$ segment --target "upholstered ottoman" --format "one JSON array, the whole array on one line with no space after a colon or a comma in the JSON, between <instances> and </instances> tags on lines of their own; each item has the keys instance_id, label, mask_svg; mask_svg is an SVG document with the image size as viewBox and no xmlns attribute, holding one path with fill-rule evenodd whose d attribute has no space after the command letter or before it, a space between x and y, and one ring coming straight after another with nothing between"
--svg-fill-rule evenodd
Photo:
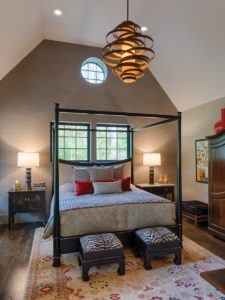
<instances>
[{"instance_id":1,"label":"upholstered ottoman","mask_svg":"<svg viewBox=\"0 0 225 300\"><path fill-rule=\"evenodd\" d=\"M135 233L135 255L143 254L144 258L144 268L147 270L151 269L151 261L152 257L170 254L175 254L175 258L174 260L175 264L181 264L181 244L180 240L177 235L170 230L166 228L162 227L156 227L152 228L148 228L137 230Z\"/></svg>"},{"instance_id":2,"label":"upholstered ottoman","mask_svg":"<svg viewBox=\"0 0 225 300\"><path fill-rule=\"evenodd\" d=\"M89 280L88 272L91 267L100 265L116 263L119 264L118 273L120 275L125 275L125 258L123 254L123 246L121 242L114 233L103 233L101 234L97 234L84 236L80 238L81 251L80 254L80 263L82 266L82 277L84 281Z\"/></svg>"}]
</instances>

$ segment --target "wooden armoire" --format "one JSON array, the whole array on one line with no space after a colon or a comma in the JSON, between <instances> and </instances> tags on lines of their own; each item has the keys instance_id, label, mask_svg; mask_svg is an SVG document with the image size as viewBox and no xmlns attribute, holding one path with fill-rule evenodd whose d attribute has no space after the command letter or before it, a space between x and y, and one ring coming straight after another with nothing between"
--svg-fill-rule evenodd
<instances>
[{"instance_id":1,"label":"wooden armoire","mask_svg":"<svg viewBox=\"0 0 225 300\"><path fill-rule=\"evenodd\" d=\"M223 131L217 134L208 137L209 143L209 220L208 231L213 235L225 240L225 129Z\"/></svg>"}]
</instances>

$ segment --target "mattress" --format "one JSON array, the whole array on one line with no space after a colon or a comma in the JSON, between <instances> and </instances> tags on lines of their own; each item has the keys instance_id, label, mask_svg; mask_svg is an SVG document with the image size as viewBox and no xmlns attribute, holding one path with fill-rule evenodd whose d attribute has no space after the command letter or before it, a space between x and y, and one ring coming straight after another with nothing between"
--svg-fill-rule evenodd
<instances>
[{"instance_id":1,"label":"mattress","mask_svg":"<svg viewBox=\"0 0 225 300\"><path fill-rule=\"evenodd\" d=\"M169 200L150 193L132 186L132 191L114 194L88 195L77 196L72 192L60 193L59 199L60 213L60 235L63 237L82 235L105 232L111 232L131 230L152 226L168 226L175 225L176 220L175 213L175 203ZM49 219L44 232L44 238L47 238L51 236L53 231L53 213L54 201L51 202L51 211Z\"/></svg>"}]
</instances>

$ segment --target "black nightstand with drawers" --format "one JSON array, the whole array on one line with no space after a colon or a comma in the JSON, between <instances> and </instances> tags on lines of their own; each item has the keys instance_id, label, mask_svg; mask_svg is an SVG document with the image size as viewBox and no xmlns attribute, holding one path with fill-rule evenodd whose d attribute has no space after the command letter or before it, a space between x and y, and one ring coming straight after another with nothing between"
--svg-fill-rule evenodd
<instances>
[{"instance_id":1,"label":"black nightstand with drawers","mask_svg":"<svg viewBox=\"0 0 225 300\"><path fill-rule=\"evenodd\" d=\"M13 224L14 224L14 218L15 214L20 213L39 213L42 217L45 224L46 222L46 195L45 190L38 191L32 190L28 191L23 190L19 191L9 191L8 206L8 225L9 229L11 229Z\"/></svg>"},{"instance_id":2,"label":"black nightstand with drawers","mask_svg":"<svg viewBox=\"0 0 225 300\"><path fill-rule=\"evenodd\" d=\"M175 185L173 184L159 184L157 183L153 184L143 183L139 183L141 184L137 184L136 187L144 190L153 194L155 194L162 197L169 199L173 201L175 200L174 192L175 188ZM169 196L170 194L170 198Z\"/></svg>"}]
</instances>

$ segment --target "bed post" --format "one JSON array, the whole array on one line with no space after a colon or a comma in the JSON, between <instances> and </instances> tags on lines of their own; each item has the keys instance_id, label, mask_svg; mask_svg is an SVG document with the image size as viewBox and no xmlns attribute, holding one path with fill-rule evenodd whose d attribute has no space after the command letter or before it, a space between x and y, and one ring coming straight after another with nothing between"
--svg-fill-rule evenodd
<instances>
[{"instance_id":1,"label":"bed post","mask_svg":"<svg viewBox=\"0 0 225 300\"><path fill-rule=\"evenodd\" d=\"M134 184L134 156L133 158L134 154L134 132L132 129L131 134L131 183Z\"/></svg>"},{"instance_id":2,"label":"bed post","mask_svg":"<svg viewBox=\"0 0 225 300\"><path fill-rule=\"evenodd\" d=\"M178 139L177 158L177 221L178 235L182 244L182 171L181 169L182 165L182 161L181 142L181 112L177 112L179 117L177 121L178 123Z\"/></svg>"},{"instance_id":3,"label":"bed post","mask_svg":"<svg viewBox=\"0 0 225 300\"><path fill-rule=\"evenodd\" d=\"M54 174L53 178L54 186L54 216L53 235L53 267L58 267L61 265L60 258L60 224L59 203L59 170L58 149L58 133L59 111L59 105L57 102L55 105L55 112L54 133L54 156L53 154L54 159L53 166Z\"/></svg>"},{"instance_id":4,"label":"bed post","mask_svg":"<svg viewBox=\"0 0 225 300\"><path fill-rule=\"evenodd\" d=\"M53 198L54 192L54 151L55 153L54 148L55 134L54 123L51 127L51 131L50 135L51 134L53 149L51 154L52 168L52 188L51 195Z\"/></svg>"}]
</instances>

